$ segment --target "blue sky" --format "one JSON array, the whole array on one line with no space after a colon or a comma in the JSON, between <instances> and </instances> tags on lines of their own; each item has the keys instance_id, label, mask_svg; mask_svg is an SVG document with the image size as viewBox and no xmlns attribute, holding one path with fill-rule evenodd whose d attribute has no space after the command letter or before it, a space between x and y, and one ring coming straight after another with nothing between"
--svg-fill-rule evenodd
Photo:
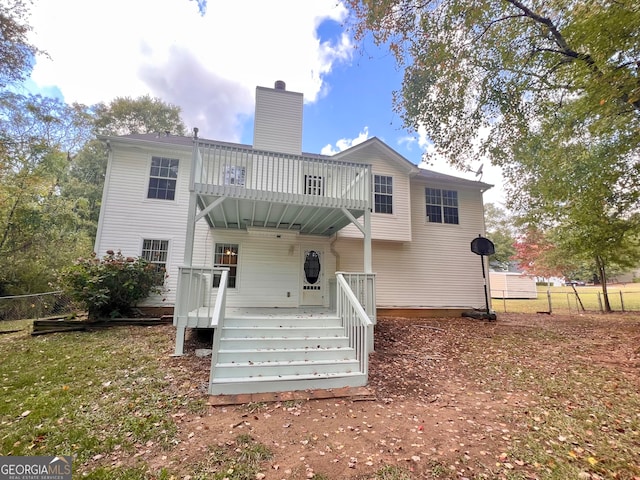
<instances>
[{"instance_id":1,"label":"blue sky","mask_svg":"<svg viewBox=\"0 0 640 480\"><path fill-rule=\"evenodd\" d=\"M275 80L285 80L288 90L304 93L303 151L331 154L375 136L415 164L420 164L423 152L430 147L427 136L403 129L401 117L393 111L392 92L400 88L402 75L389 51L371 44L356 45L344 26L349 20L349 11L338 0L260 0L208 1L206 13L201 16L194 0L112 0L108 2L93 0L34 0L29 21L33 28L32 42L49 54L37 57L29 85L32 91L90 105L124 96L135 97L148 94L180 107L188 128L199 127L201 137L252 144L255 86L273 87ZM484 164L482 180L496 186L485 194L485 202L501 203L501 174L485 160L479 159L471 168ZM428 168L474 180L474 173L456 171L436 158Z\"/></svg>"}]
</instances>

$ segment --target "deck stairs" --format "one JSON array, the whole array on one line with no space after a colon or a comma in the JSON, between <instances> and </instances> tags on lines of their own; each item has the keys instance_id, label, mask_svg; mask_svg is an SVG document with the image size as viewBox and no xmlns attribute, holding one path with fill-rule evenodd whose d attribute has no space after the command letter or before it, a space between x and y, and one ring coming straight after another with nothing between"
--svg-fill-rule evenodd
<instances>
[{"instance_id":1,"label":"deck stairs","mask_svg":"<svg viewBox=\"0 0 640 480\"><path fill-rule=\"evenodd\" d=\"M319 316L253 315L233 315L225 317L223 325L218 333L218 348L214 345L209 393L213 395L274 392L314 389L327 389L351 386L364 386L367 382L367 374L361 372L355 349L350 346L340 318L336 314Z\"/></svg>"}]
</instances>

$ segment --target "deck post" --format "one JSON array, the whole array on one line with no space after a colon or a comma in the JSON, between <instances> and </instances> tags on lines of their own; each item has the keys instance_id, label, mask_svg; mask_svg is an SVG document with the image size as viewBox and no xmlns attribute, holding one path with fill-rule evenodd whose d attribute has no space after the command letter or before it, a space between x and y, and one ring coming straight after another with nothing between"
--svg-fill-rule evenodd
<instances>
[{"instance_id":1,"label":"deck post","mask_svg":"<svg viewBox=\"0 0 640 480\"><path fill-rule=\"evenodd\" d=\"M195 191L195 173L198 157L198 140L196 135L194 141L192 155L192 162L190 175L189 202L187 218L187 226L185 236L185 247L183 261L183 266L191 267L193 262L193 251L197 210L197 195ZM177 324L177 319L175 311L179 302L180 296L186 294L180 289L181 279L179 276L176 301L174 307L174 323L176 326L176 340L174 356L182 356L184 353L184 343L186 330L186 326L181 326ZM193 131L197 135L197 131Z\"/></svg>"},{"instance_id":2,"label":"deck post","mask_svg":"<svg viewBox=\"0 0 640 480\"><path fill-rule=\"evenodd\" d=\"M373 273L372 266L372 251L371 218L371 211L368 207L364 211L364 227L363 231L364 237L364 272L368 274Z\"/></svg>"},{"instance_id":3,"label":"deck post","mask_svg":"<svg viewBox=\"0 0 640 480\"><path fill-rule=\"evenodd\" d=\"M176 326L176 338L175 351L173 356L184 356L184 343L186 330L186 326Z\"/></svg>"}]
</instances>

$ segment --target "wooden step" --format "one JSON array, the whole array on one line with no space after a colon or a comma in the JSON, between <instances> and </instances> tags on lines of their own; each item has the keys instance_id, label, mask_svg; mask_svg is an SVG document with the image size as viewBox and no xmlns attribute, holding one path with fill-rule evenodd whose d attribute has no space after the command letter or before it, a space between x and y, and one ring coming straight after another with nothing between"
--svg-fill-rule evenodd
<instances>
[{"instance_id":1,"label":"wooden step","mask_svg":"<svg viewBox=\"0 0 640 480\"><path fill-rule=\"evenodd\" d=\"M346 359L311 360L269 361L253 361L222 363L218 362L216 365L216 378L231 378L239 376L247 378L272 377L288 377L294 375L332 375L344 373L348 374L358 370L359 366L359 362L354 358Z\"/></svg>"},{"instance_id":2,"label":"wooden step","mask_svg":"<svg viewBox=\"0 0 640 480\"><path fill-rule=\"evenodd\" d=\"M310 317L287 316L226 317L220 333L221 337L209 390L211 394L257 393L300 390L319 388L324 389L366 385L366 375L361 372L355 350L349 346L349 339L344 334L341 320L337 317L327 316Z\"/></svg>"},{"instance_id":3,"label":"wooden step","mask_svg":"<svg viewBox=\"0 0 640 480\"><path fill-rule=\"evenodd\" d=\"M231 350L218 350L218 363L231 363L240 359L246 359L250 358L253 361L284 361L303 360L308 361L317 360L340 359L352 358L355 354L353 349L348 347L329 347L325 348L286 348Z\"/></svg>"},{"instance_id":4,"label":"wooden step","mask_svg":"<svg viewBox=\"0 0 640 480\"><path fill-rule=\"evenodd\" d=\"M209 395L221 395L251 393L298 391L320 389L328 389L365 386L367 382L367 376L359 372L353 372L348 374L322 375L298 375L271 377L250 378L238 377L231 379L215 379L209 385Z\"/></svg>"}]
</instances>

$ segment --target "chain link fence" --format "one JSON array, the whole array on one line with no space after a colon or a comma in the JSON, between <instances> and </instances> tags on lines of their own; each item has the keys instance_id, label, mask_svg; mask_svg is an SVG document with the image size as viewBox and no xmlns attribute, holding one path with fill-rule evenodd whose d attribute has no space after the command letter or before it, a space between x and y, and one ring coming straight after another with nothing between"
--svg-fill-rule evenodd
<instances>
[{"instance_id":1,"label":"chain link fence","mask_svg":"<svg viewBox=\"0 0 640 480\"><path fill-rule=\"evenodd\" d=\"M60 291L37 294L0 297L0 321L7 320L34 319L40 319L49 317L69 315L81 311L81 309L69 296Z\"/></svg>"},{"instance_id":2,"label":"chain link fence","mask_svg":"<svg viewBox=\"0 0 640 480\"><path fill-rule=\"evenodd\" d=\"M492 290L492 309L498 313L546 313L571 314L586 312L602 312L606 311L605 297L599 287L577 287L575 291L570 289L556 290L543 288L534 293L530 291L498 290ZM640 285L637 290L628 289L622 290L613 287L608 289L608 299L611 310L621 312L640 311Z\"/></svg>"}]
</instances>

